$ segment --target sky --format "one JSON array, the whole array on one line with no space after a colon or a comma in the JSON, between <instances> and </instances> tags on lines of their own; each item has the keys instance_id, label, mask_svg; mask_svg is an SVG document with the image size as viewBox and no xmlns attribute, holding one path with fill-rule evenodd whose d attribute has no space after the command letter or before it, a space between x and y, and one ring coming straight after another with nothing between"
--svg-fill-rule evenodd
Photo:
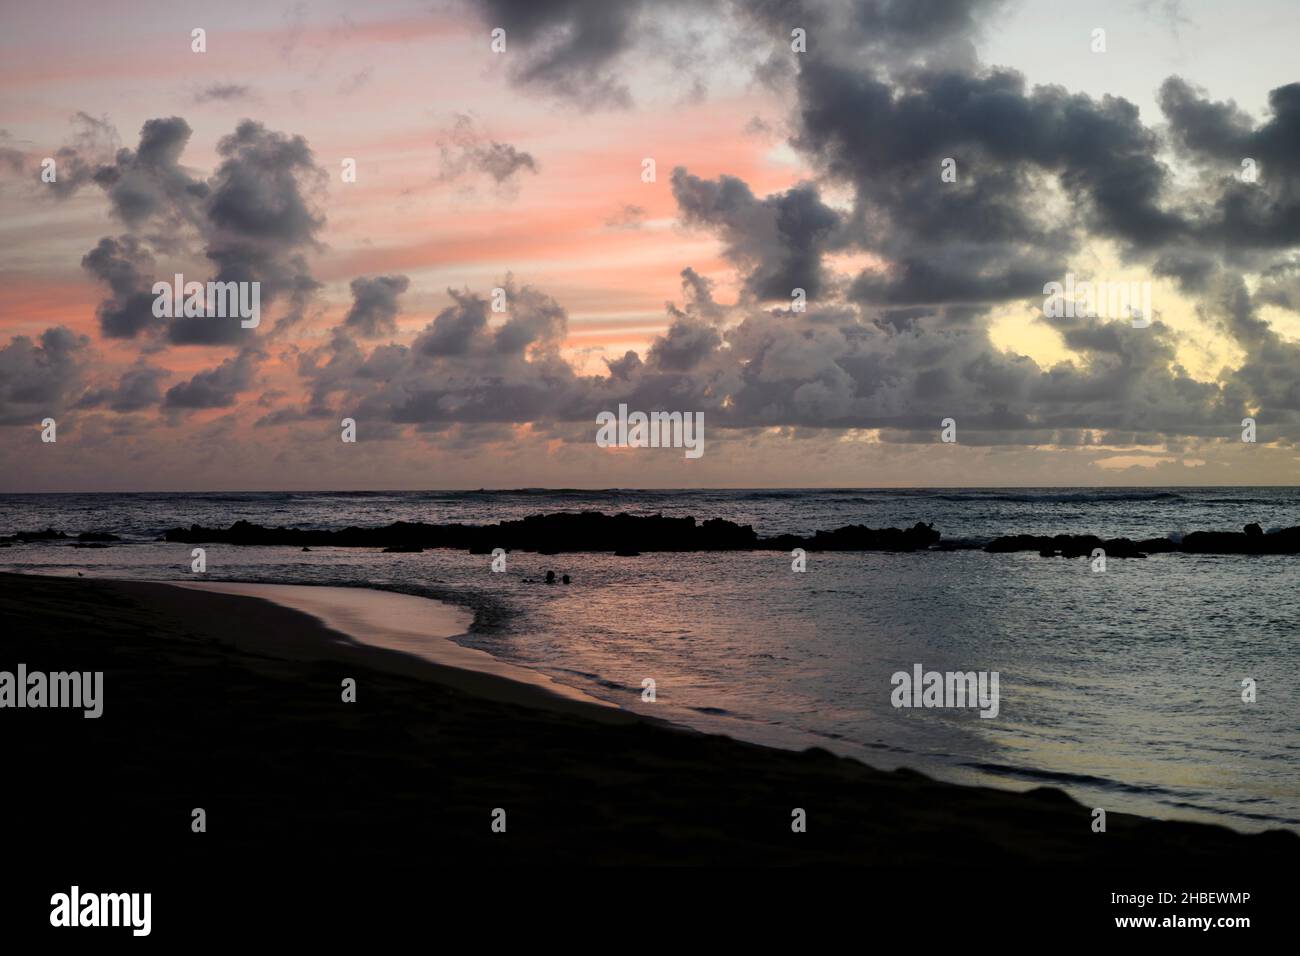
<instances>
[{"instance_id":1,"label":"sky","mask_svg":"<svg viewBox=\"0 0 1300 956\"><path fill-rule=\"evenodd\" d=\"M0 2L0 491L674 487L1010 486L1296 484L1300 471L1300 92L1294 66L1300 19L1290 2L826 0L476 0L354 3ZM703 414L704 454L597 443L597 415L620 408ZM156 316L154 284L184 279L259 284L261 319ZM1054 309L1049 283L1141 289L1150 314L1080 300Z\"/></svg>"}]
</instances>

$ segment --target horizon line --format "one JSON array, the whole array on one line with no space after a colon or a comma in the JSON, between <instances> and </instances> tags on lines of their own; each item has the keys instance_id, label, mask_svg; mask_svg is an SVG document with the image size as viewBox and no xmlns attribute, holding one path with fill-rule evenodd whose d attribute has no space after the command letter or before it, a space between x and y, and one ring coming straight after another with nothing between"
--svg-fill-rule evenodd
<instances>
[{"instance_id":1,"label":"horizon line","mask_svg":"<svg viewBox=\"0 0 1300 956\"><path fill-rule=\"evenodd\" d=\"M544 493L608 493L613 492L658 493L787 491L791 492L950 491L1173 490L1258 489L1300 489L1300 482L1292 484L1122 485L1063 484L1059 485L915 485L737 486L645 487L621 486L609 487L533 486L458 488L341 488L169 489L26 491L0 490L0 495L138 495L281 494L360 494L473 493L477 494Z\"/></svg>"}]
</instances>

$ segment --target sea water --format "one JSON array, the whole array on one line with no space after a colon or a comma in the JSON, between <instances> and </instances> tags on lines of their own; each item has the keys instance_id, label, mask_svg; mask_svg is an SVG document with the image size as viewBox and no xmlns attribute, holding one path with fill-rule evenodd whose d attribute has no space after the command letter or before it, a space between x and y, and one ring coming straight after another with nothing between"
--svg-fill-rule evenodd
<instances>
[{"instance_id":1,"label":"sea water","mask_svg":"<svg viewBox=\"0 0 1300 956\"><path fill-rule=\"evenodd\" d=\"M1085 559L1045 559L1032 552L810 553L804 574L791 571L791 556L778 552L655 554L509 554L505 573L492 573L490 556L448 551L388 555L373 549L208 546L206 579L377 587L452 601L474 610L475 624L460 641L632 710L779 747L820 746L886 768L909 766L945 780L1017 788L1059 786L1090 807L1223 823L1244 830L1300 824L1300 556L1155 555L1145 559L1111 559L1101 574ZM856 523L882 528L931 521L946 541L979 542L1010 533L1167 537L1199 530L1238 530L1249 521L1271 528L1300 525L1300 488L417 492L0 496L0 534L47 528L118 533L125 542L101 549L37 543L0 549L0 569L190 580L190 545L155 541L166 527L248 522L309 528L383 525L395 520L480 523L551 512L589 510L725 518L753 525L760 534L805 533ZM892 675L920 664L930 671L998 672L1000 702L995 720L969 708L901 709L891 705ZM524 583L549 571L571 575L569 586ZM1244 680L1254 681L1255 703L1243 702ZM654 680L654 701L645 700L645 680Z\"/></svg>"}]
</instances>

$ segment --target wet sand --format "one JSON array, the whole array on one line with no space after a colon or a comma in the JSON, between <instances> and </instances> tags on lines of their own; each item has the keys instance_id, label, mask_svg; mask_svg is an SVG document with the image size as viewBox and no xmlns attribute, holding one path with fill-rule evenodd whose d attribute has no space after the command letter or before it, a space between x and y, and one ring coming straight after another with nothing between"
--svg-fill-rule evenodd
<instances>
[{"instance_id":1,"label":"wet sand","mask_svg":"<svg viewBox=\"0 0 1300 956\"><path fill-rule=\"evenodd\" d=\"M468 673L443 676L458 678L458 684L495 699L521 703L552 703L529 690L604 707L615 706L552 680L548 675L498 659L483 651L455 643L452 638L465 633L473 622L473 615L464 609L418 596L361 588L221 582L183 583L175 586L208 592L258 598L310 615L330 630L346 636L349 642L401 652L439 666ZM478 681L475 675L493 676L501 681Z\"/></svg>"}]
</instances>

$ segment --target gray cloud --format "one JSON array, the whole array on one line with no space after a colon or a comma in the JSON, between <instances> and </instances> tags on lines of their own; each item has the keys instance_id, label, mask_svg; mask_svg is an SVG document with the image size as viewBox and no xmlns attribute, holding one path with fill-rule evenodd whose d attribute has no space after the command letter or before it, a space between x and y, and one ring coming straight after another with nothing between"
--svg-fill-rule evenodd
<instances>
[{"instance_id":1,"label":"gray cloud","mask_svg":"<svg viewBox=\"0 0 1300 956\"><path fill-rule=\"evenodd\" d=\"M161 320L153 315L154 296L151 290L155 278L154 259L142 242L133 236L125 235L117 238L103 237L96 247L84 256L81 263L84 268L109 286L111 295L98 306L97 313L101 334L108 338L135 338L138 334L157 328Z\"/></svg>"},{"instance_id":2,"label":"gray cloud","mask_svg":"<svg viewBox=\"0 0 1300 956\"><path fill-rule=\"evenodd\" d=\"M56 181L47 183L38 179L38 185L44 190L43 194L58 200L66 199L73 195L82 187L95 181L103 165L111 162L117 143L117 132L105 117L98 119L78 110L70 120L75 130L71 142L57 149L51 158L55 160Z\"/></svg>"},{"instance_id":3,"label":"gray cloud","mask_svg":"<svg viewBox=\"0 0 1300 956\"><path fill-rule=\"evenodd\" d=\"M715 7L709 0L624 0L615 4L601 0L555 0L543 4L532 0L479 0L478 9L485 26L507 30L507 55L513 58L510 74L514 82L589 107L630 107L632 98L621 73L628 54L655 32L655 20L692 7Z\"/></svg>"},{"instance_id":4,"label":"gray cloud","mask_svg":"<svg viewBox=\"0 0 1300 956\"><path fill-rule=\"evenodd\" d=\"M1183 156L1208 171L1195 205L1189 213L1197 244L1220 251L1228 262L1259 267L1262 257L1300 243L1300 82L1277 88L1269 92L1270 117L1258 125L1232 102L1215 102L1201 96L1188 82L1173 76L1160 86L1159 102L1169 124L1171 136ZM1248 158L1256 164L1257 180L1252 182L1242 180L1242 162Z\"/></svg>"},{"instance_id":5,"label":"gray cloud","mask_svg":"<svg viewBox=\"0 0 1300 956\"><path fill-rule=\"evenodd\" d=\"M17 176L22 173L26 165L26 158L23 152L10 144L16 141L6 129L0 129L0 176Z\"/></svg>"},{"instance_id":6,"label":"gray cloud","mask_svg":"<svg viewBox=\"0 0 1300 956\"><path fill-rule=\"evenodd\" d=\"M0 425L23 425L36 426L43 418L59 414L79 390L88 356L89 340L63 326L48 328L37 341L22 335L13 337L8 344L0 348Z\"/></svg>"},{"instance_id":7,"label":"gray cloud","mask_svg":"<svg viewBox=\"0 0 1300 956\"><path fill-rule=\"evenodd\" d=\"M720 303L707 276L683 269L681 304L668 304L669 327L645 350L605 359L606 374L581 374L559 351L568 327L564 308L538 289L507 283L509 311L494 315L485 296L450 289L451 302L407 345L357 342L393 334L404 276L361 277L352 283L353 306L326 346L299 355L298 371L311 390L308 406L274 409L258 423L268 426L344 413L369 419L379 434L444 430L457 423L497 436L511 423L589 422L616 405L702 411L716 428L881 429L883 441L932 441L941 417L956 417L965 443L1075 443L1228 437L1250 410L1284 439L1300 440L1297 349L1263 320L1260 306L1297 307L1300 85L1275 89L1262 122L1173 78L1159 92L1168 128L1144 125L1134 103L1027 84L1018 72L979 64L972 41L996 3L798 0L728 4L728 25L773 52L761 79L789 87L791 145L809 161L817 179L763 197L735 176L702 177L678 167L670 182L682 224L715 233L740 282L738 302ZM134 303L154 240L126 241L151 228L166 236L189 228L223 277L261 277L279 292L308 297L316 284L303 262L324 222L310 200L317 171L306 143L246 122L222 143L222 166L209 180L196 180L178 165L189 127L161 120L98 179L132 233L87 256L87 267L110 286L100 325L124 335L151 331ZM1202 320L1232 337L1247 358L1212 382L1198 381L1177 363L1178 334L1157 319L1146 329L1094 318L1038 320L1059 336L1075 360L1047 366L993 345L986 317L997 303L1041 304L1043 283L1061 277L1090 242L1103 239L1196 297ZM662 40L659 4L484 0L485 22L508 28L514 82L590 106L630 102L619 71ZM469 117L459 117L440 143L444 182L480 171L499 187L538 167L532 156L481 134ZM169 410L224 407L253 385L259 354L246 351L166 392ZM810 55L788 55L790 25L809 29ZM1245 185L1234 175L1246 155L1260 162L1261 182ZM810 294L806 314L779 308L797 286ZM1201 179L1184 190L1168 163L1194 167ZM848 275L831 266L842 252L869 262ZM940 163L956 160L957 182L941 182ZM1254 293L1242 272L1261 275Z\"/></svg>"},{"instance_id":8,"label":"gray cloud","mask_svg":"<svg viewBox=\"0 0 1300 956\"><path fill-rule=\"evenodd\" d=\"M258 282L263 310L282 300L288 304L276 328L280 332L299 322L320 284L312 277L305 255L319 246L317 236L325 221L313 198L326 179L304 138L267 130L261 123L245 120L218 142L219 166L207 180L196 177L181 165L181 158L192 132L180 116L146 121L136 150L120 149L111 164L98 166L92 179L106 191L112 212L131 231L115 239L107 237L83 259L83 266L109 285L112 294L99 308L101 329L106 336L132 338L142 333L162 336L170 343L188 345L238 345L257 334L236 321L204 318L153 319L149 291L154 281L172 279L172 275L154 276L155 254L184 254L200 250L215 270L207 276L186 275L187 281Z\"/></svg>"},{"instance_id":9,"label":"gray cloud","mask_svg":"<svg viewBox=\"0 0 1300 956\"><path fill-rule=\"evenodd\" d=\"M395 333L399 296L409 288L409 278L402 275L360 277L351 282L353 304L345 318L344 325L347 330L362 337L372 338Z\"/></svg>"},{"instance_id":10,"label":"gray cloud","mask_svg":"<svg viewBox=\"0 0 1300 956\"><path fill-rule=\"evenodd\" d=\"M197 221L197 203L207 195L207 185L192 176L178 164L193 131L181 117L150 119L143 124L137 149L120 149L113 162L97 169L93 180L107 192L113 213L133 230L149 225L158 235L175 232L186 224Z\"/></svg>"},{"instance_id":11,"label":"gray cloud","mask_svg":"<svg viewBox=\"0 0 1300 956\"><path fill-rule=\"evenodd\" d=\"M517 174L526 171L536 174L539 166L533 156L510 145L492 140L477 128L472 117L459 113L450 128L438 136L439 158L438 180L448 182L479 173L485 174L499 187L512 187Z\"/></svg>"},{"instance_id":12,"label":"gray cloud","mask_svg":"<svg viewBox=\"0 0 1300 956\"><path fill-rule=\"evenodd\" d=\"M723 175L715 181L701 180L680 167L673 170L671 184L684 223L715 228L725 244L725 256L745 274L745 290L759 300L790 299L793 288L803 288L810 297L820 294L827 285L821 256L839 243L837 236L842 226L840 215L822 202L814 186L805 184L759 201L741 179Z\"/></svg>"},{"instance_id":13,"label":"gray cloud","mask_svg":"<svg viewBox=\"0 0 1300 956\"><path fill-rule=\"evenodd\" d=\"M168 370L149 366L142 363L127 370L113 386L94 389L85 393L77 402L77 408L91 408L106 407L116 412L134 412L157 406L161 398L160 383L172 375Z\"/></svg>"},{"instance_id":14,"label":"gray cloud","mask_svg":"<svg viewBox=\"0 0 1300 956\"><path fill-rule=\"evenodd\" d=\"M220 102L235 102L248 101L256 98L253 89L246 85L231 83L218 83L207 86L194 94L193 100L197 105L215 101Z\"/></svg>"},{"instance_id":15,"label":"gray cloud","mask_svg":"<svg viewBox=\"0 0 1300 956\"><path fill-rule=\"evenodd\" d=\"M605 220L605 225L610 228L617 229L639 229L647 214L644 208L635 204L626 203Z\"/></svg>"},{"instance_id":16,"label":"gray cloud","mask_svg":"<svg viewBox=\"0 0 1300 956\"><path fill-rule=\"evenodd\" d=\"M933 441L940 419L950 416L987 443L1089 443L1094 429L1134 436L1185 435L1224 437L1237 425L1249 399L1261 397L1264 381L1243 381L1232 388L1195 380L1174 362L1176 336L1158 320L1146 329L1095 319L1049 320L1082 361L1045 368L1026 357L1000 351L980 324L956 324L935 310L919 310L905 321L884 322L872 309L829 307L802 315L742 307L737 322L724 328L674 305L674 322L650 347L646 361L633 351L607 363L608 375L580 375L552 349L503 349L503 336L491 326L485 298L456 291L453 305L440 314L410 348L387 344L364 354L346 334L301 367L318 407L333 406L389 424L427 428L451 423L593 421L596 413L624 402L635 408L704 411L713 427L880 428L893 441ZM519 295L527 323L551 329L553 339L563 327L563 311L539 291Z\"/></svg>"},{"instance_id":17,"label":"gray cloud","mask_svg":"<svg viewBox=\"0 0 1300 956\"><path fill-rule=\"evenodd\" d=\"M224 361L217 367L198 373L189 380L171 387L166 393L163 402L163 408L168 411L177 412L228 407L235 405L240 393L252 387L256 369L262 353L247 349Z\"/></svg>"},{"instance_id":18,"label":"gray cloud","mask_svg":"<svg viewBox=\"0 0 1300 956\"><path fill-rule=\"evenodd\" d=\"M580 375L537 335L494 326L484 298L461 291L409 348L381 345L367 354L346 334L301 366L319 408L336 401L388 423L432 430L451 423L580 422L617 405L704 411L721 428L880 428L883 441L932 441L941 418L955 417L970 443L1067 443L1228 437L1252 407L1285 438L1297 439L1295 350L1259 317L1259 304L1294 304L1299 270L1291 257L1268 263L1255 297L1234 271L1224 238L1255 231L1253 243L1289 245L1285 204L1294 135L1300 128L1289 87L1273 93L1271 118L1261 124L1172 80L1161 92L1170 132L1144 126L1135 105L1121 98L1077 95L1055 86L1030 87L1019 73L979 64L972 40L1000 3L772 2L730 3L732 27L770 45L774 56L758 71L763 82L787 84L793 96L792 145L811 162L819 178L764 197L734 175L706 179L678 167L671 182L682 223L714 232L741 282L738 302L719 304L708 279L689 267L682 272L682 305L668 304L669 326L646 350L605 359L606 375ZM1058 335L1075 360L1047 367L993 345L985 317L996 303L1041 306L1044 282L1062 277L1086 243L1111 239L1127 260L1145 264L1201 296L1202 317L1224 329L1248 354L1242 366L1213 382L1198 381L1177 363L1178 335L1157 318L1147 329L1095 318L1038 319ZM649 8L636 2L604 11L580 2L539 5L500 2L480 5L526 50L514 80L591 106L627 103L617 73L637 45L654 46L637 28ZM1250 150L1273 173L1278 191L1243 200L1230 175L1209 177L1209 193L1187 194L1166 166L1171 148L1175 158L1211 166ZM555 333L565 323L560 307L534 291L530 322ZM871 263L854 275L837 274L828 264L840 253L864 255ZM810 55L788 56L790 27L808 29ZM810 293L807 313L763 306L787 301L795 287ZM941 162L956 160L957 182L941 181Z\"/></svg>"}]
</instances>

